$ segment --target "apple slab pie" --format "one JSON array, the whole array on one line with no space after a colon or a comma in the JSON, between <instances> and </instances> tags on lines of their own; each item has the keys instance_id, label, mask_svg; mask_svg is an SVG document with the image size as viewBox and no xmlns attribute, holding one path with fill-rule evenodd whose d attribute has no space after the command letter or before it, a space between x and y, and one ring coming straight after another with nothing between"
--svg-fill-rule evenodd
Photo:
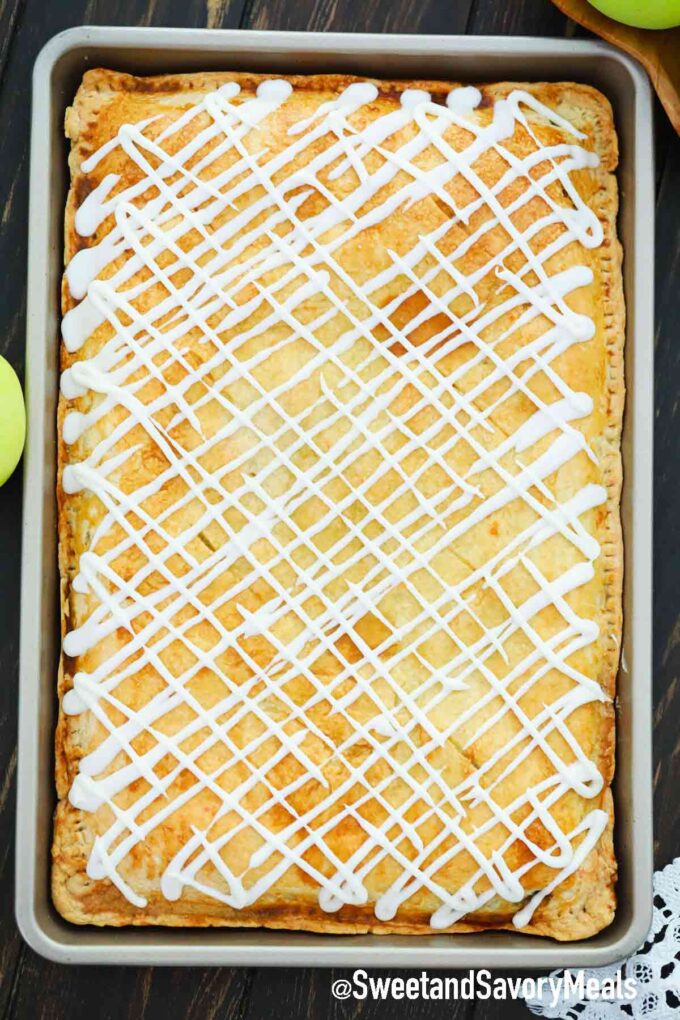
<instances>
[{"instance_id":1,"label":"apple slab pie","mask_svg":"<svg viewBox=\"0 0 680 1020\"><path fill-rule=\"evenodd\" d=\"M611 922L615 905L611 783L614 764L614 695L621 633L620 434L624 395L621 254L615 231L617 143L609 103L596 89L572 83L460 85L442 82L216 73L139 78L102 69L87 72L66 118L72 184L66 205L58 481L63 650L59 680L53 896L69 921L102 925L262 926L339 933L427 933L509 928L566 940L588 937Z\"/></svg>"}]
</instances>

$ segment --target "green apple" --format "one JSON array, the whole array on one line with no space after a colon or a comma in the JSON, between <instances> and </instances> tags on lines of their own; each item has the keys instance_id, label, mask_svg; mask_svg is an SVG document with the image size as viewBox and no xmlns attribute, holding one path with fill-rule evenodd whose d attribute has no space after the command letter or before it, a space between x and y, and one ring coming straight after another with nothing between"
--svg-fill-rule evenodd
<instances>
[{"instance_id":1,"label":"green apple","mask_svg":"<svg viewBox=\"0 0 680 1020\"><path fill-rule=\"evenodd\" d=\"M680 25L680 0L589 0L592 6L609 17L625 24L636 27L651 29L664 29Z\"/></svg>"},{"instance_id":2,"label":"green apple","mask_svg":"<svg viewBox=\"0 0 680 1020\"><path fill-rule=\"evenodd\" d=\"M0 485L5 483L14 470L21 456L25 440L26 422L24 401L20 382L13 368L4 358L0 357Z\"/></svg>"}]
</instances>

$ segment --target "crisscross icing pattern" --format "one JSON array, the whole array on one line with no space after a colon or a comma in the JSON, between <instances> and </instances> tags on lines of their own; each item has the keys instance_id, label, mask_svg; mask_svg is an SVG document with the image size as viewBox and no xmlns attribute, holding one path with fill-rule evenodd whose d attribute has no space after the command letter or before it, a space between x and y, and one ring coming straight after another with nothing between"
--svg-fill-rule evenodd
<instances>
[{"instance_id":1,"label":"crisscross icing pattern","mask_svg":"<svg viewBox=\"0 0 680 1020\"><path fill-rule=\"evenodd\" d=\"M268 79L248 97L231 81L184 109L125 126L80 168L88 174L106 160L112 167L76 209L75 230L97 240L74 255L65 274L74 302L62 321L68 364L63 376L66 499L95 496L97 509L71 584L80 614L63 645L78 667L62 707L70 716L90 713L97 735L71 786L70 803L103 819L87 865L91 878L109 878L134 905L147 902L126 876L126 859L167 827L183 833L180 850L162 871L161 893L172 901L190 887L238 909L285 892L287 875L302 875L325 912L373 902L376 918L387 920L416 895L438 929L501 899L517 905L515 925L526 926L538 904L581 865L606 828L601 772L571 723L581 707L606 698L587 664L599 624L575 611L570 595L593 581L600 548L587 522L608 497L585 428L594 402L559 371L566 354L593 339L594 324L570 298L593 281L584 251L602 244L602 226L574 187L572 174L598 165L579 132L525 91L515 90L483 113L476 88L455 88L444 106L419 89L406 89L388 112L375 113L376 85L355 81L300 120L288 82ZM559 807L576 794L587 803L569 832L561 829ZM560 141L540 141L538 123Z\"/></svg>"}]
</instances>

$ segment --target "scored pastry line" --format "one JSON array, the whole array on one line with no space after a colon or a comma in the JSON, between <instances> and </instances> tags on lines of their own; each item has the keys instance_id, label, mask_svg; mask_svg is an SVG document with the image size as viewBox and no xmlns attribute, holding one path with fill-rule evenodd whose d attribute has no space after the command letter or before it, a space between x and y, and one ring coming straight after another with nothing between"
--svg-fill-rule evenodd
<instances>
[{"instance_id":1,"label":"scored pastry line","mask_svg":"<svg viewBox=\"0 0 680 1020\"><path fill-rule=\"evenodd\" d=\"M209 785L223 802L211 825L229 809L240 815L242 822L213 841L198 831L165 871L163 891L174 898L187 883L236 907L255 901L294 861L320 883L323 909L337 909L344 902L366 902L366 892L360 881L388 853L403 868L403 876L376 905L377 916L392 917L400 902L424 885L443 902L432 924L447 925L496 894L517 902L527 898L518 879L534 862L511 873L501 854L518 838L529 845L526 829L538 817L552 835L559 854L530 845L537 857L557 870L556 884L578 867L606 824L604 812L593 810L575 832L562 836L548 809L569 789L596 796L603 782L593 764L586 759L564 722L578 704L604 698L595 682L575 672L565 661L577 649L593 641L597 630L569 610L556 582L548 583L526 554L558 530L581 550L587 561L558 579L567 593L590 576L598 549L577 518L607 497L598 486L586 486L571 503L551 511L527 492L529 485L547 489L541 480L585 446L582 434L567 423L589 411L582 394L574 394L548 364L570 343L558 342L560 328L575 333L570 341L588 340L593 325L569 310L563 296L589 281L588 272L569 270L559 279L547 276L542 262L575 238L593 248L602 238L597 218L583 204L568 178L569 169L595 165L595 157L578 146L539 147L526 161L520 161L499 144L519 122L531 133L519 103L531 106L552 121L565 124L526 93L517 91L496 105L491 128L480 128L470 117L478 96L473 89L457 89L449 97L448 110L430 103L423 93L405 92L401 109L378 119L360 132L346 118L375 96L373 85L352 85L333 103L290 131L301 135L283 153L262 164L261 153L249 154L242 142L252 128L286 99L289 87L275 81L260 86L257 98L234 106L230 101L239 91L230 83L181 116L153 141L141 133L151 122L126 127L104 148L109 151L119 144L148 176L141 183L106 200L118 180L109 174L77 211L76 229L90 235L112 211L117 225L97 246L75 255L66 273L73 294L87 299L64 317L66 345L76 351L100 321L107 317L116 336L90 361L78 361L63 376L64 395L74 397L88 388L108 396L87 416L73 414L66 416L65 437L71 443L118 402L131 413L84 463L69 465L64 472L64 489L91 488L105 503L108 513L82 558L75 590L93 590L102 603L84 626L66 637L65 651L80 655L123 621L131 629L131 620L140 612L151 613L152 622L89 677L77 673L73 691L65 697L65 711L78 712L89 706L112 734L83 762L71 793L72 801L91 810L106 800L118 821L96 841L88 869L93 878L108 875L120 889L143 906L115 869L137 840L166 814L177 809L177 798L141 826L134 819L168 787L174 776L187 766L199 780L184 797L192 798L200 787ZM390 671L413 652L433 672L416 692L419 699L437 685L442 689L424 707L432 709L453 689L417 650L431 636L432 627L384 661L362 641L352 625L369 610L380 618L379 604L393 578L417 595L410 578L424 558L413 547L413 540L438 528L435 510L446 501L450 488L442 491L436 501L425 500L413 481L462 438L479 454L477 469L492 468L505 484L509 500L519 493L540 519L509 543L520 551L503 563L507 549L494 558L501 566L494 580L488 563L448 590L402 630L417 632L424 615L441 628L463 610L476 618L461 592L482 578L508 609L508 621L491 631L477 619L484 636L471 649L450 633L460 653L446 668L449 673L466 663L459 685L473 669L481 672L489 682L488 701L500 696L524 726L511 743L529 739L520 761L540 745L546 750L557 772L524 796L531 809L519 826L510 816L520 804L499 809L478 779L507 754L507 744L454 791L445 785L426 756L467 720L460 717L438 734L414 699L395 682ZM215 778L275 733L281 741L279 754L293 754L306 771L284 790L277 790L248 759L250 771L279 802L312 776L325 782L300 746L303 736L291 738L269 715L264 732L238 754L225 726L216 725L227 705L241 704L229 724L252 710L262 718L261 702L273 691L295 717L325 742L349 773L334 803L358 781L367 788L348 809L369 837L346 864L340 862L322 837L339 823L336 814L324 826L309 830L315 815L328 808L327 800L274 836L256 818L272 806L270 801L250 815L239 802L238 792L217 788ZM357 555L373 554L377 564L362 579L363 592L349 591L333 603L324 596L321 578L339 568L310 541L328 521L307 531L307 541L291 517L312 491L328 505L322 487L330 477L342 477L342 465L358 458L368 442L383 455L381 476L395 466L381 436L396 426L409 442L397 452L425 446L423 433L413 433L404 420L388 411L394 387L411 383L418 390L421 402L407 413L414 418L425 402L436 409L454 433L439 447L428 445L423 467L377 504L361 500L367 515L358 526L345 517L348 530L341 548L359 533L364 544ZM445 200L463 222L485 204L495 213L472 238L444 257L435 244L454 223L449 219L403 259L392 253L394 272L403 272L412 285L381 310L369 299L389 277L389 269L361 291L331 253L374 221L430 192ZM241 372L262 403L274 407L282 426L274 434L260 436L260 447L248 448L238 460L246 463L264 445L280 458L294 476L300 495L273 501L262 482L281 466L272 459L258 481L248 481L229 497L211 505L204 494L209 487L214 494L220 481L220 473L208 473L200 462L201 453L248 422L254 424L258 401L240 412L213 386L190 405L184 393L215 366L230 364L220 381ZM344 371L343 390L350 379L359 391L342 405L320 374L322 393L299 417L286 416L278 397L296 381L295 376L280 387L281 393L263 391L252 372L262 360L300 334L317 350L316 365L329 361ZM163 473L144 489L125 497L106 476L121 467L130 450L102 461L132 425L141 423L171 463L165 474L183 476L190 491L152 522L139 504L162 483ZM494 431L486 419L516 388L528 394L538 410L529 425L525 449L558 426L563 449L551 448L518 476L512 476L499 462L507 444L490 453L469 433L473 426ZM279 595L279 610L242 611L245 622L231 632L215 616L220 603L235 598L235 585L209 607L199 601L198 594L229 567L223 555L246 560ZM247 524L219 549L199 564L184 545L161 527L165 518L198 497L206 511L181 537L191 538L218 520L230 505L247 512L242 496L256 491L266 512L251 514ZM520 377L492 349L538 313L547 314L554 326L520 354L524 361L531 355L531 374L543 370L563 395L564 406L547 406L526 388L527 371ZM417 349L396 329L388 316L410 294L423 291L452 321L442 332ZM247 362L238 362L217 334L246 319L263 302L273 308L273 315L239 337L240 345L282 317L294 332ZM457 370L460 377L486 358L497 366L467 396L452 389L457 374L443 375L438 371L438 358L426 356L436 346L462 334L477 345L478 353ZM111 692L126 677L139 671L140 659L115 672L138 648L152 662L173 694L157 697L139 713L124 708ZM474 842L489 823L470 836L439 805L452 802L464 818L459 796L492 806L491 828L501 821L510 833L506 842L488 862ZM263 864L272 852L283 858L251 888L230 873L218 850L248 825L262 836L263 846L252 856L251 868ZM233 414L233 421L194 449L177 451L168 433L184 417L201 436L196 411L211 399ZM474 285L513 250L522 251L528 260L517 275L499 270L502 282L515 288L516 296L480 316ZM465 281L449 264L501 220L511 240L506 250ZM578 685L530 721L520 710L519 699L548 669L555 666ZM330 698L343 679L355 680L355 689L333 703L355 730L339 748L308 717L311 706ZM334 408L333 422L370 400L372 406L352 418L350 430L330 449L347 451L338 465L314 441L316 433L328 429L328 415L314 428L303 424L318 408L329 401ZM189 369L184 383L167 389L152 405L141 405L133 393L147 380L120 386L142 362L149 373L166 383L163 373L173 359ZM521 627L535 650L501 681L484 661ZM339 665L344 658L334 644L339 629L350 635L365 658L358 664L347 664L330 682L320 683L310 666L325 648ZM170 328L198 326L217 352L199 370L190 367L173 342ZM479 870L462 890L445 890L431 878L449 858L465 849L479 864ZM364 801L379 799L396 775L413 791L405 803L390 806L387 820L376 828L357 812ZM186 689L187 682L206 663L232 693L207 712ZM317 180L316 171L343 156L361 184L340 202ZM497 581L516 562L531 572L540 592L521 607L514 607ZM484 142L502 154L511 169L493 189L485 188L470 165L484 151ZM170 739L153 729L153 722L167 713L173 697L193 707L198 718ZM411 718L401 728L359 670L373 665L372 678L379 676L397 693ZM509 216L535 193L545 200L553 211L522 237ZM371 313L361 321L340 305L327 276L312 269L318 261L327 264ZM256 299L239 308L224 286L231 284L233 294L274 266L292 264L272 288L260 288ZM399 519L400 533L380 511L390 509L406 487L417 501L411 516L417 523L425 512L431 516L406 538L402 533L411 520ZM220 671L216 659L226 647L235 647L254 675L246 684L235 688ZM272 184L272 176L314 141L331 133L338 139L282 183ZM456 210L451 196L434 180L462 174L481 193L471 208ZM200 113L209 112L213 122L172 157L159 146ZM530 617L552 601L569 625L546 642L530 626ZM160 659L161 650L180 637L197 661L180 678L175 678ZM125 584L107 565L135 543L147 558L147 567ZM302 640L284 647L271 631L277 620L292 609L305 626L301 636L311 646L304 657ZM236 640L249 633L264 633L278 657L263 671ZM420 798L430 805L418 818L418 825L435 813L443 828L435 839L424 846L415 826L405 820L406 811ZM355 214L390 179L391 168L407 169L414 180L368 213ZM113 801L118 782L143 774L151 785L134 805L134 815ZM228 744L234 756L209 778L194 764L212 740ZM492 347L481 339L481 331L511 307L529 303L529 308ZM301 472L291 459L296 443L281 448L276 441L292 430L298 435L297 448L309 445L320 455L313 474ZM156 259L164 248L193 271L188 291L176 288ZM306 328L294 317L293 311L310 293L323 293L331 307ZM340 312L354 324L329 350L317 341L314 331ZM141 597L135 586L157 569L176 591L162 611L154 604L168 599L168 591L161 589L160 598ZM526 174L528 187L510 208L502 209L493 193L514 173ZM293 703L281 686L299 671L312 683L316 693L302 707ZM221 641L206 654L184 632L207 619L218 632ZM441 139L439 132L452 122L464 126L476 140L459 154ZM142 316L131 303L148 287L162 281L170 295ZM103 557L91 552L114 519L130 537ZM260 225L235 243L222 245L222 236L238 237L241 219L246 224L267 207L267 195L280 212L268 215L266 231ZM400 157L379 144L405 123L416 122L421 132L402 146ZM305 585L297 596L288 591L274 577L272 563L289 562ZM306 845L319 847L337 869L336 877L322 876L302 858ZM351 717L346 708L367 693L382 716L366 725ZM498 378L507 378L511 387L482 413L474 407L473 400ZM568 228L548 247L535 254L528 241L549 223L562 222ZM271 246L224 272L216 273L253 241L253 232L263 232ZM208 184L197 175L232 147L241 158ZM295 215L312 188L327 198L328 206L315 217L302 221ZM359 336L372 342L367 358L352 370L339 358ZM566 767L544 739L554 730L560 732L575 753L576 763ZM146 641L171 623L179 605L191 604L199 613L150 645ZM438 146L446 162L426 173L411 160L430 145ZM222 874L230 893L225 894L195 877L207 860ZM376 343L370 331L380 323L406 350L404 358ZM97 702L102 698L122 709L129 720L124 738ZM347 761L344 751L360 738L374 749L358 769ZM372 788L364 778L378 757L387 760L394 773ZM575 209L559 207L544 193L548 182L559 179ZM467 317L476 328L454 315L448 305L460 293L475 294ZM291 552L303 546L323 563L314 575L291 559ZM248 549L259 533L277 550L273 559L263 564ZM426 286L442 269L446 269L456 285L441 299ZM212 735L188 755L179 746L193 726L198 731L208 726ZM414 862L386 837L396 824L418 852ZM125 250L134 253L106 283L92 277ZM153 773L153 764L170 748L178 765L163 781ZM99 781L93 777L106 768L123 745L131 763ZM298 530L297 544L282 546L274 531L278 512L290 530ZM376 473L329 510L340 514L376 481ZM329 244L318 240L333 224L331 213L353 224ZM203 225L230 206L237 215L210 237ZM458 504L467 505L479 494L465 479L452 478L463 494L456 503L448 503L447 514ZM254 187L265 187L266 195L239 214L234 202ZM429 547L425 564L428 574L444 586L429 564L438 551L451 543L451 530ZM144 729L159 743L140 757L129 744ZM151 278L122 295L120 289L143 263L151 269ZM225 137L190 172L183 162L221 134ZM512 697L505 688L543 656L545 661ZM205 240L186 253L176 243L183 234L195 227ZM173 552L180 554L190 570L179 579L164 566ZM325 606L321 617L310 618L303 605L314 590ZM370 175L361 160L372 147L387 161ZM310 277L282 305L274 295L300 276ZM535 183L528 170L546 159L552 166L545 184ZM142 194L152 182L158 189L158 198L137 209L129 200ZM179 408L172 422L163 429L151 416L172 404ZM387 753L400 741L406 741L411 757L404 767ZM426 867L421 866L441 842L453 833L459 840ZM418 721L424 725L430 741L418 748L407 738ZM152 553L145 538L150 530L162 535L167 544L161 554ZM428 774L428 785L415 784L406 767L415 760ZM275 226L292 222L298 235L294 244L272 231ZM362 530L367 520L378 518L384 533L370 541ZM435 264L420 277L413 271L426 254L435 255ZM131 503L145 524L139 532L126 522ZM141 153L142 146L166 164L162 174ZM382 377L397 380L380 400L376 390ZM358 372L388 362L382 372L366 381ZM291 201L284 194L299 183L311 188ZM284 841L299 830L309 834L291 848ZM547 886L521 912L524 924ZM99 572L118 586L119 599L97 577ZM532 269L540 282L529 289L521 280ZM164 325L164 332L152 327L164 315L173 311L175 318ZM408 550L413 560L407 569L393 561ZM430 305L407 325L411 329L429 317ZM375 433L369 426L383 413L388 422ZM397 536L400 546L388 554L381 546ZM133 327L122 327L117 311L128 312ZM82 165L87 173L104 154L103 150ZM216 254L201 268L196 261L209 249ZM166 181L165 167L180 174L173 185ZM482 877L489 879L489 890L472 891ZM457 406L452 408L440 399L453 391ZM238 184L239 173L248 168L253 178ZM298 253L311 245L315 254L303 260ZM384 138L369 140L391 120ZM228 309L212 329L207 320ZM457 418L460 408L469 413L465 426ZM365 441L358 449L352 449L359 431ZM224 465L224 474L235 471L236 460ZM155 365L152 359L163 351L168 359ZM180 212L180 223L160 230ZM265 684L251 700L248 693L259 683ZM226 194L219 191L223 183L236 182ZM342 161L330 177L345 173ZM469 528L474 512L459 523ZM388 568L388 576L365 589ZM436 388L425 381L429 376L438 380ZM430 786L443 798L434 802Z\"/></svg>"}]
</instances>

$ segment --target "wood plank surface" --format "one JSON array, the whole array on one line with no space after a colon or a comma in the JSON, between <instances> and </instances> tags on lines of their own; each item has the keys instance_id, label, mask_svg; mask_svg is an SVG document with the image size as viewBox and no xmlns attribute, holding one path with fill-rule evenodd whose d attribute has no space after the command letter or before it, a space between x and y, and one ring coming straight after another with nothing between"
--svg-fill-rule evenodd
<instances>
[{"instance_id":1,"label":"wood plank surface","mask_svg":"<svg viewBox=\"0 0 680 1020\"><path fill-rule=\"evenodd\" d=\"M335 1001L330 983L349 972L323 970L92 968L58 966L43 960L23 944L13 920L13 828L18 653L18 605L21 475L19 470L0 492L0 945L0 1017L26 1020L110 1018L257 1020L264 1018L356 1018L512 1020L530 1015L524 1004ZM75 24L167 25L273 29L564 36L583 35L545 0L201 0L0 0L0 191L2 211L0 215L0 351L22 374L24 349L28 144L31 66L40 48L55 33ZM680 609L680 473L677 466L680 437L680 340L677 305L680 288L680 141L657 112L657 282L655 458L655 613L654 622L656 859L660 867L680 850Z\"/></svg>"}]
</instances>

